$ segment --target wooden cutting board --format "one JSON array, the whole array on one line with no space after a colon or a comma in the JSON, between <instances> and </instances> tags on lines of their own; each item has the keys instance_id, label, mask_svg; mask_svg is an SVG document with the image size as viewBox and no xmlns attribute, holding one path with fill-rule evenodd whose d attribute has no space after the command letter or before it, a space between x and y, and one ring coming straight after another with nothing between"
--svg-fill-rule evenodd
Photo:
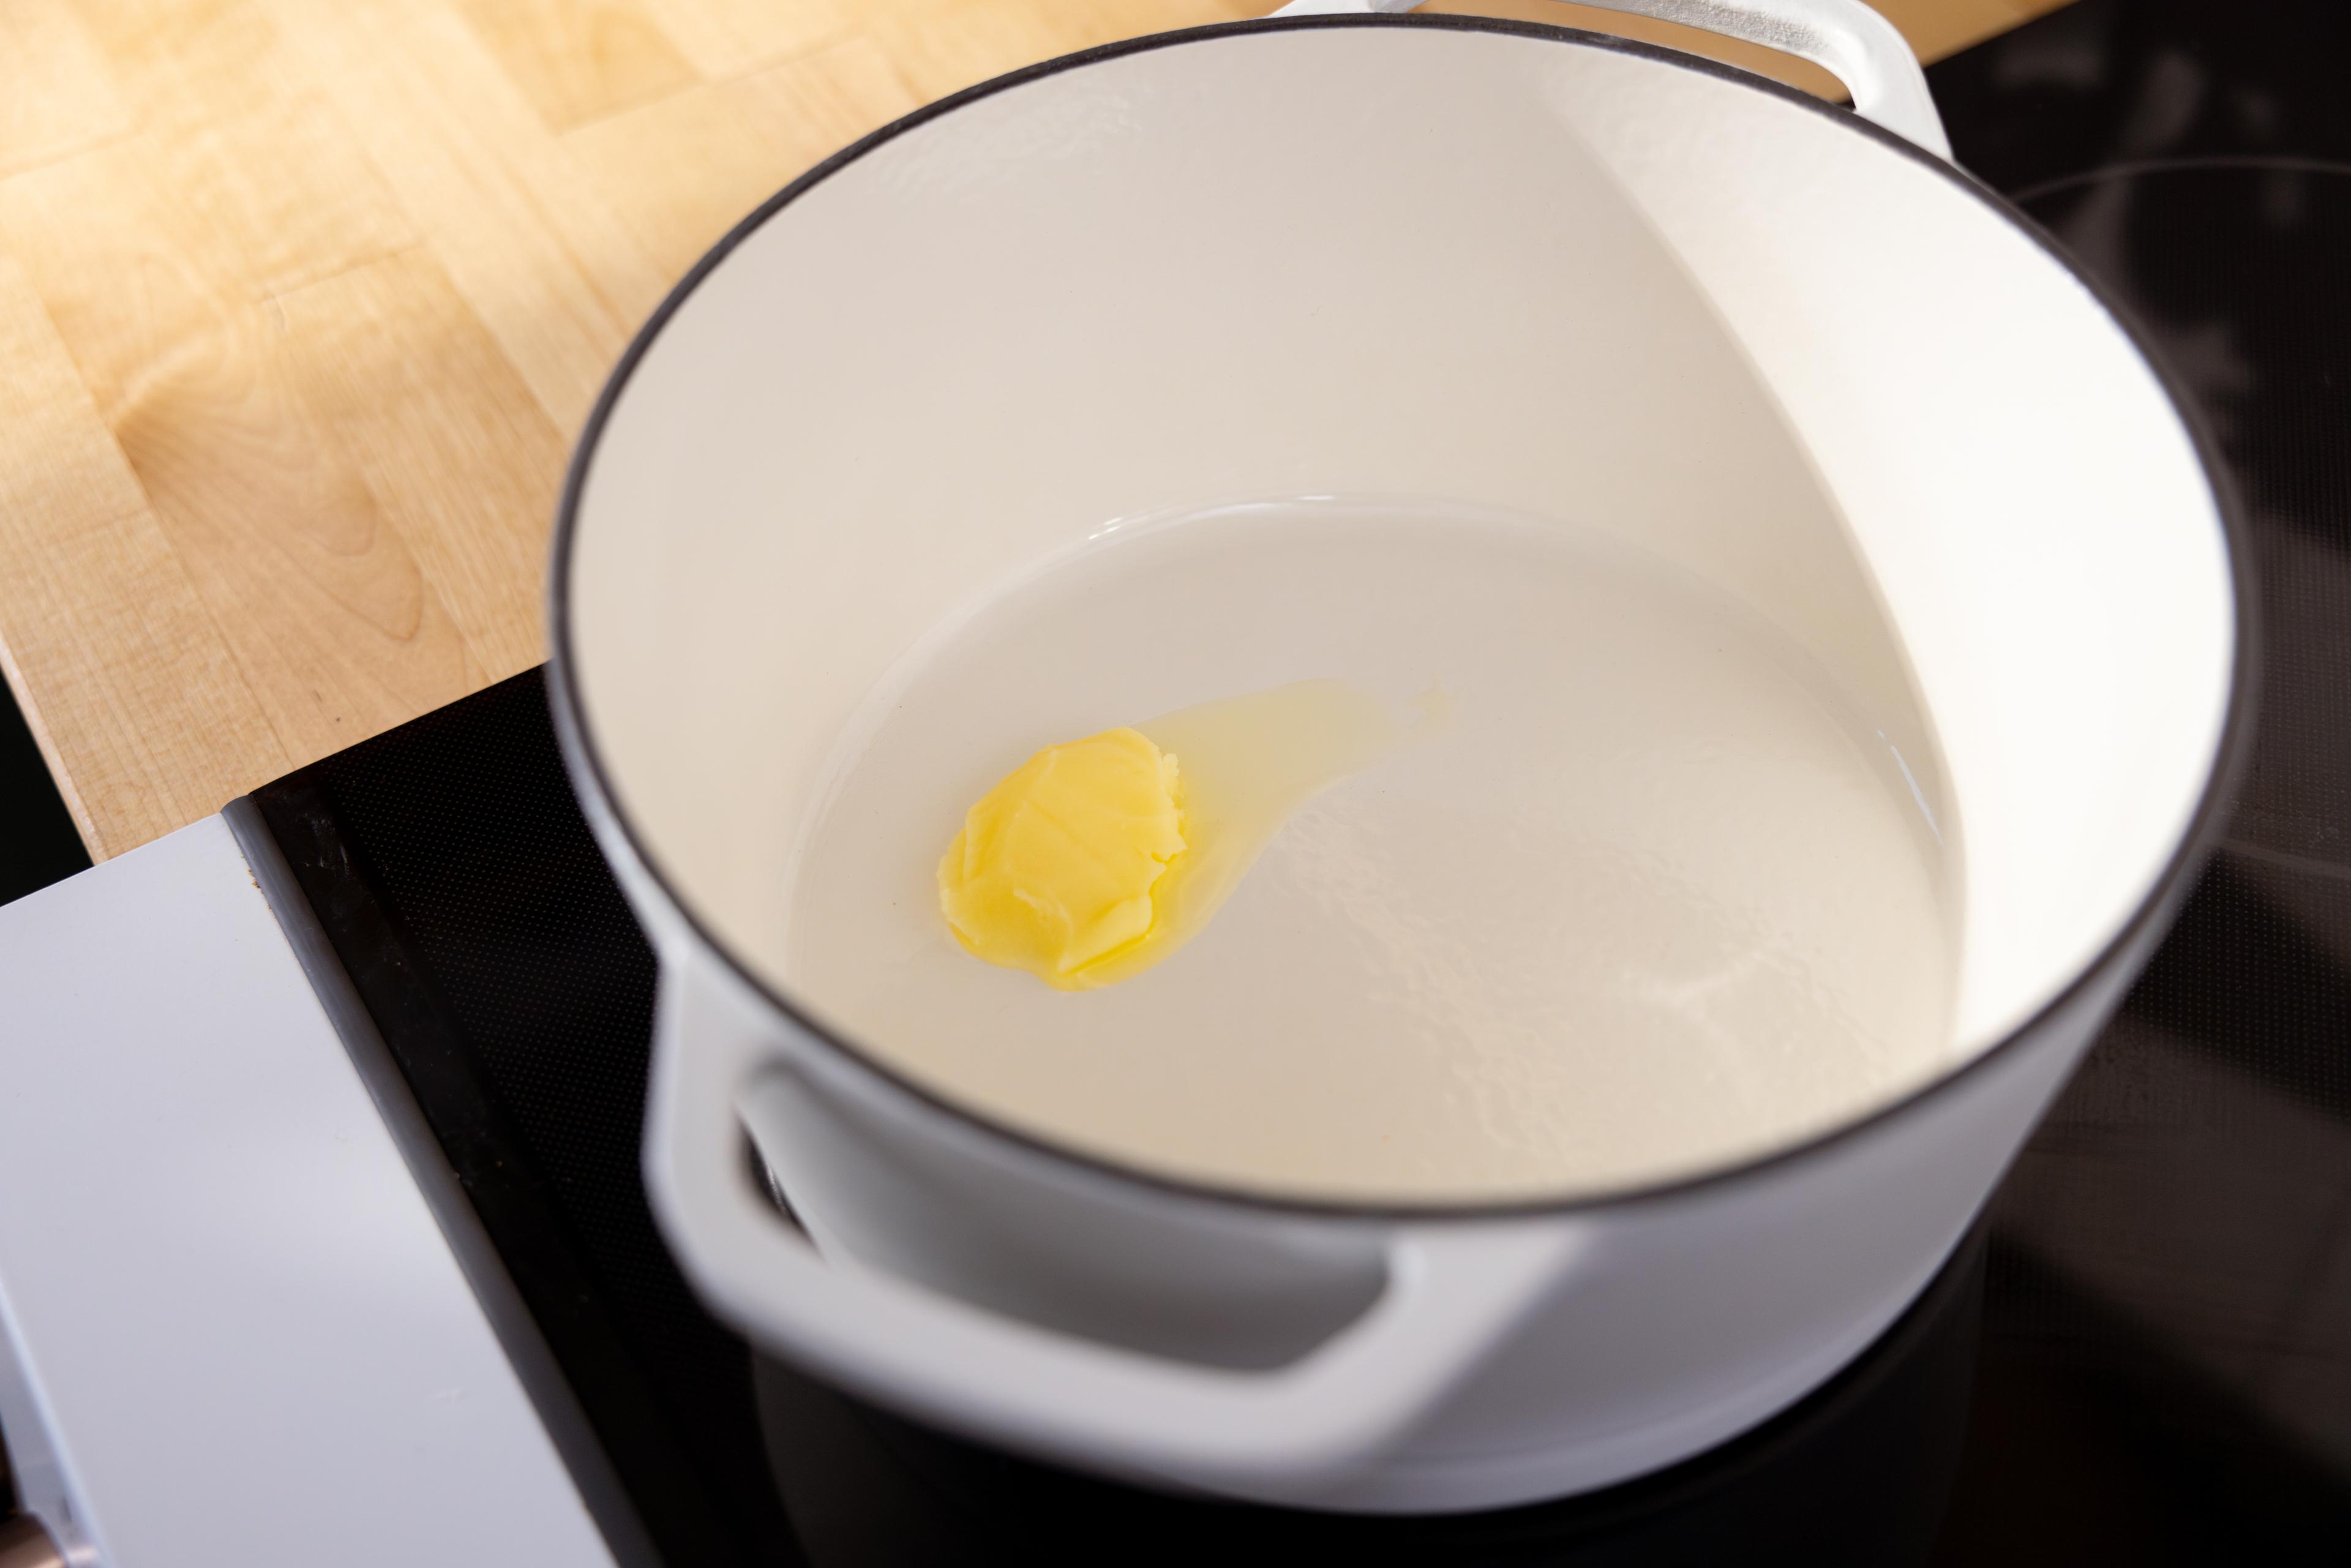
<instances>
[{"instance_id":1,"label":"wooden cutting board","mask_svg":"<svg viewBox=\"0 0 2351 1568\"><path fill-rule=\"evenodd\" d=\"M743 213L822 155L928 99L1018 66L1125 36L1263 14L1246 0L0 0L0 661L94 858L107 858L213 812L235 794L538 662L544 547L568 445L625 341L680 273ZM1934 58L2047 10L2062 0L1881 0L1925 58ZM1825 76L1782 57L1544 0L1455 5L1433 6L1513 15L1694 46L1825 92Z\"/></svg>"}]
</instances>

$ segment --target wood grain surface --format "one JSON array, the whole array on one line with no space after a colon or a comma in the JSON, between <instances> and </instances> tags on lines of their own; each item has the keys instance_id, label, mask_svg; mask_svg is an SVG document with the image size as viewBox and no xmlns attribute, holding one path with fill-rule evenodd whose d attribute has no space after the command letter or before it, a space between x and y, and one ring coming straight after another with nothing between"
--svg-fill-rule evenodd
<instances>
[{"instance_id":1,"label":"wood grain surface","mask_svg":"<svg viewBox=\"0 0 2351 1568\"><path fill-rule=\"evenodd\" d=\"M0 0L0 664L95 859L118 853L214 811L239 792L538 662L544 546L568 444L625 340L676 277L741 214L817 159L925 101L1013 68L1113 38L1261 14L1249 0ZM2054 6L2059 0L1881 0L1925 58L1934 58ZM1638 35L1708 52L1825 92L1827 78L1794 61L1548 0L1440 0L1438 5Z\"/></svg>"}]
</instances>

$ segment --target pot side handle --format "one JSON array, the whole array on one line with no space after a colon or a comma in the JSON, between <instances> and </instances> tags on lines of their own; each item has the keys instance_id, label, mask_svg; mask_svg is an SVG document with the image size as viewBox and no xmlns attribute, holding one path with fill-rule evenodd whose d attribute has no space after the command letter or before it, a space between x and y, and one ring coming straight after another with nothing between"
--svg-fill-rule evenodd
<instances>
[{"instance_id":1,"label":"pot side handle","mask_svg":"<svg viewBox=\"0 0 2351 1568\"><path fill-rule=\"evenodd\" d=\"M1387 1239L1385 1289L1364 1313L1298 1361L1264 1371L1238 1371L1176 1361L1079 1338L987 1311L847 1259L819 1254L760 1192L740 1139L772 1139L783 1110L768 1097L793 1092L776 1077L789 1071L756 1026L687 967L666 971L649 1102L645 1174L654 1209L689 1276L716 1312L754 1338L856 1393L966 1434L1103 1469L1214 1487L1221 1479L1336 1483L1409 1432L1563 1276L1584 1243L1578 1225L1477 1221L1399 1223Z\"/></svg>"},{"instance_id":2,"label":"pot side handle","mask_svg":"<svg viewBox=\"0 0 2351 1568\"><path fill-rule=\"evenodd\" d=\"M1948 162L1951 150L1922 70L1907 41L1889 21L1861 0L1578 0L1594 7L1679 24L1803 58L1827 70L1848 89L1857 113ZM1273 15L1291 16L1407 12L1420 0L1295 0Z\"/></svg>"}]
</instances>

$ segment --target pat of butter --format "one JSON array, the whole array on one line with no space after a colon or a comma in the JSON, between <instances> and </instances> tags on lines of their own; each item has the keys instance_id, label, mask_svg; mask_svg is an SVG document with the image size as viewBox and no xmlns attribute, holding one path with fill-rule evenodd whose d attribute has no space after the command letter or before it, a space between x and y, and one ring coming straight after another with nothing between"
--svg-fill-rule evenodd
<instances>
[{"instance_id":1,"label":"pat of butter","mask_svg":"<svg viewBox=\"0 0 2351 1568\"><path fill-rule=\"evenodd\" d=\"M1134 728L1120 728L1038 752L974 804L938 868L941 905L958 940L976 956L994 964L1028 970L1060 989L1090 988L1089 968L1145 940L1159 918L1155 895L1186 847L1176 761Z\"/></svg>"},{"instance_id":2,"label":"pat of butter","mask_svg":"<svg viewBox=\"0 0 2351 1568\"><path fill-rule=\"evenodd\" d=\"M1039 752L974 805L938 870L941 906L959 943L991 964L1029 970L1061 990L1085 990L1119 983L1168 957L1206 925L1291 814L1325 788L1374 764L1404 741L1429 734L1444 722L1447 700L1433 689L1417 700L1416 718L1401 719L1373 695L1340 681L1323 678L1227 697Z\"/></svg>"}]
</instances>

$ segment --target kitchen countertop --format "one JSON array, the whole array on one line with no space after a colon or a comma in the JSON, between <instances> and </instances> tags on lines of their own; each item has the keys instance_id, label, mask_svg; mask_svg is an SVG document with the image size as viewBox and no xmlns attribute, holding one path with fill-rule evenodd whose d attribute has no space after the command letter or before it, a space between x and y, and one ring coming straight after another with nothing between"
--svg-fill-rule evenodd
<instances>
[{"instance_id":1,"label":"kitchen countertop","mask_svg":"<svg viewBox=\"0 0 2351 1568\"><path fill-rule=\"evenodd\" d=\"M756 203L830 152L926 100L1017 66L1121 37L1263 14L1247 0L10 0L0 11L0 632L3 668L94 859L106 859L214 811L235 795L539 662L543 548L569 441L630 334L701 252ZM1881 0L1928 60L2049 10L2063 0ZM1437 5L1687 42L1693 34L1540 0ZM1707 50L1825 90L1813 69L1730 45Z\"/></svg>"}]
</instances>

